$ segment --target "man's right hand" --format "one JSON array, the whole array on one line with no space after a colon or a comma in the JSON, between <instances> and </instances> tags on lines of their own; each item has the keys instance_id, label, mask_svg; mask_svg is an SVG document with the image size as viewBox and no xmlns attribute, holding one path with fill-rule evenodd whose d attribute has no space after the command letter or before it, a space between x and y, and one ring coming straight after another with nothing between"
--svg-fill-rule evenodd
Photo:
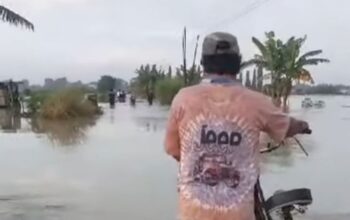
<instances>
[{"instance_id":1,"label":"man's right hand","mask_svg":"<svg viewBox=\"0 0 350 220\"><path fill-rule=\"evenodd\" d=\"M290 123L289 128L287 133L287 137L292 137L298 134L310 134L311 132L310 127L309 129L309 124L305 121L294 119L296 118L291 117L290 119Z\"/></svg>"}]
</instances>

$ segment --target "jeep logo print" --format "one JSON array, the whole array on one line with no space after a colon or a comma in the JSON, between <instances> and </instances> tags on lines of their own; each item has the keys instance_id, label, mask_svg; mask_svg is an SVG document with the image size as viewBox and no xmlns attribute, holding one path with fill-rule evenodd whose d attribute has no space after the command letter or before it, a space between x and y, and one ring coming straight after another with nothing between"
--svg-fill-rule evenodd
<instances>
[{"instance_id":1,"label":"jeep logo print","mask_svg":"<svg viewBox=\"0 0 350 220\"><path fill-rule=\"evenodd\" d=\"M249 128L250 122L244 119L234 116L220 116L208 114L199 114L190 121L183 127L179 128L183 136L181 148L181 170L179 180L179 187L186 199L194 199L199 205L204 207L209 206L219 207L225 210L238 207L245 201L252 197L254 186L258 177L258 164L255 158L256 154L255 137L255 133Z\"/></svg>"},{"instance_id":2,"label":"jeep logo print","mask_svg":"<svg viewBox=\"0 0 350 220\"><path fill-rule=\"evenodd\" d=\"M218 133L217 133L213 130L207 130L208 125L203 125L201 130L201 134L200 143L203 144L212 144L225 145L236 146L240 145L240 144L242 140L242 136L240 133L231 131L233 132L222 131Z\"/></svg>"}]
</instances>

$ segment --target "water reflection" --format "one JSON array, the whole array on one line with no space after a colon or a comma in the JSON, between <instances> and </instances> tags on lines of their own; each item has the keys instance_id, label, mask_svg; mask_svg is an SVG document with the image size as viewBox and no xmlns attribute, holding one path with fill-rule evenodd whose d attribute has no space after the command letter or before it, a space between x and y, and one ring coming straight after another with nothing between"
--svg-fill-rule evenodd
<instances>
[{"instance_id":1,"label":"water reflection","mask_svg":"<svg viewBox=\"0 0 350 220\"><path fill-rule=\"evenodd\" d=\"M41 119L32 119L31 122L32 131L39 134L45 134L50 141L55 145L62 146L72 146L81 144L85 141L86 137L86 131L97 123L95 118L85 118L83 119L75 119L60 121L56 121Z\"/></svg>"},{"instance_id":2,"label":"water reflection","mask_svg":"<svg viewBox=\"0 0 350 220\"><path fill-rule=\"evenodd\" d=\"M294 154L295 149L294 147L286 146L282 146L281 148L276 150L277 151L272 152L267 155L264 155L262 161L263 163L267 163L270 165L276 165L279 167L289 167L293 166L295 162Z\"/></svg>"},{"instance_id":3,"label":"water reflection","mask_svg":"<svg viewBox=\"0 0 350 220\"><path fill-rule=\"evenodd\" d=\"M166 119L167 118L153 117L135 117L134 119L137 125L138 126L145 129L145 131L150 132L154 132L161 131L165 129Z\"/></svg>"}]
</instances>

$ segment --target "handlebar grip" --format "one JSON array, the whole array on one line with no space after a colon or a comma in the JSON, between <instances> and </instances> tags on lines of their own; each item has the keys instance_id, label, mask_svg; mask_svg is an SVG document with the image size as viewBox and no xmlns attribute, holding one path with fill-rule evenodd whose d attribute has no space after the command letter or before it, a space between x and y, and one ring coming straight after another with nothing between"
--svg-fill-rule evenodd
<instances>
[{"instance_id":1,"label":"handlebar grip","mask_svg":"<svg viewBox=\"0 0 350 220\"><path fill-rule=\"evenodd\" d=\"M302 132L302 134L312 134L312 130L308 128L306 130L305 128Z\"/></svg>"}]
</instances>

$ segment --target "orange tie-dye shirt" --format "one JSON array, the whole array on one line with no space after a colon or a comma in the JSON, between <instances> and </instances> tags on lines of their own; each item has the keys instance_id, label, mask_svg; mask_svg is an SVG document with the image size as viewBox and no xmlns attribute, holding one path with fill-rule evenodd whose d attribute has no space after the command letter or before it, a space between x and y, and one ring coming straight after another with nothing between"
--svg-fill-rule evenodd
<instances>
[{"instance_id":1,"label":"orange tie-dye shirt","mask_svg":"<svg viewBox=\"0 0 350 220\"><path fill-rule=\"evenodd\" d=\"M281 141L285 138L289 125L289 118L273 105L269 98L261 94L245 88L238 83L216 84L204 82L198 85L182 89L175 98L171 107L165 141L166 150L168 154L180 159L179 166L178 186L180 197L180 220L254 220L254 187L259 175L259 140L260 132L266 132L277 141Z\"/></svg>"}]
</instances>

